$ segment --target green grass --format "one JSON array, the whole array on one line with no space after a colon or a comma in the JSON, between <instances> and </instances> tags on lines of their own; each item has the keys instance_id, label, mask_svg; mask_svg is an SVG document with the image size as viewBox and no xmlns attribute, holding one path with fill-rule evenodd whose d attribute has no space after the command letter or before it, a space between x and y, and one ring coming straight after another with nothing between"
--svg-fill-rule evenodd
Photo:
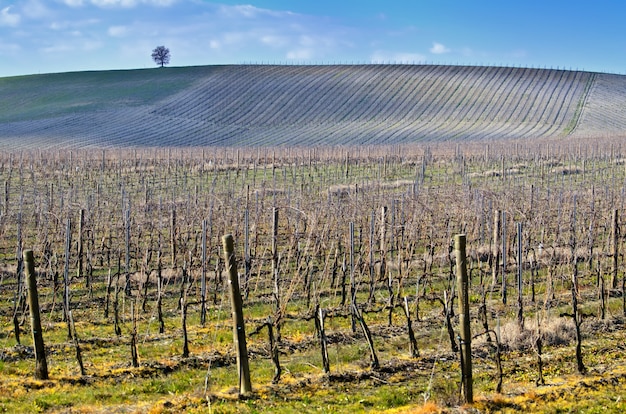
<instances>
[{"instance_id":1,"label":"green grass","mask_svg":"<svg viewBox=\"0 0 626 414\"><path fill-rule=\"evenodd\" d=\"M66 115L87 114L95 111L112 110L150 105L168 97L192 85L198 77L207 75L220 68L210 67L188 67L186 68L174 68L64 73L5 78L0 78L0 93L4 98L5 104L0 103L0 122L33 120ZM15 102L21 103L16 107Z\"/></svg>"}]
</instances>

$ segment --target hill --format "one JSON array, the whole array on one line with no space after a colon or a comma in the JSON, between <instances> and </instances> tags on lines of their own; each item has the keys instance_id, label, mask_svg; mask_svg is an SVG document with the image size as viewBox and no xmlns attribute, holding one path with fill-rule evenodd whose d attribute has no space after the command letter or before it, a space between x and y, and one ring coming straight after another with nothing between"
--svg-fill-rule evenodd
<instances>
[{"instance_id":1,"label":"hill","mask_svg":"<svg viewBox=\"0 0 626 414\"><path fill-rule=\"evenodd\" d=\"M393 144L425 141L536 138L614 136L626 135L626 76L576 71L503 67L415 65L353 65L302 66L236 65L53 74L0 78L0 147L6 149L32 148L150 146L203 146L365 144Z\"/></svg>"}]
</instances>

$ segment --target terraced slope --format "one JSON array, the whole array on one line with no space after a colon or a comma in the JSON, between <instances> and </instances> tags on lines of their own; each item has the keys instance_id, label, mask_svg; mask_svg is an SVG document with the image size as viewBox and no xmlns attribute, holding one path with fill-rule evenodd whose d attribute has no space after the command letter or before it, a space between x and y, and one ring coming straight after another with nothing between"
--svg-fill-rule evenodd
<instances>
[{"instance_id":1,"label":"terraced slope","mask_svg":"<svg viewBox=\"0 0 626 414\"><path fill-rule=\"evenodd\" d=\"M441 140L508 139L572 135L599 136L626 134L626 77L585 72L520 68L414 65L312 66L268 66L242 65L59 74L0 79L0 146L5 148L50 147L252 145L386 144Z\"/></svg>"}]
</instances>

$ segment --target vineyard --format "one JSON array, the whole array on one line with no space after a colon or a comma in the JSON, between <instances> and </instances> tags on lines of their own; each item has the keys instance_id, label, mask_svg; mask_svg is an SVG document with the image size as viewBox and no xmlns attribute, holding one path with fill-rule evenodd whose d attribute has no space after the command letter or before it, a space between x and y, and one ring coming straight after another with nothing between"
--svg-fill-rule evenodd
<instances>
[{"instance_id":1,"label":"vineyard","mask_svg":"<svg viewBox=\"0 0 626 414\"><path fill-rule=\"evenodd\" d=\"M228 148L224 147L22 151L1 153L0 238L0 410L7 412L451 412L462 410L460 358L459 307L452 239L458 234L466 234L474 401L472 408L484 412L623 412L626 408L624 257L624 204L626 196L626 158L619 140L568 140L475 141L383 146ZM585 73L492 69L483 77L471 68L450 69L448 74L464 79L464 84L502 82L499 71L530 72L515 81L537 87L537 101L557 92L577 102L594 76ZM533 104L502 112L511 100L509 94L492 106L494 97L457 111L442 103L453 98L442 92L439 98L461 135L473 129L460 121L479 113L494 120L504 113L519 118L518 131L544 133L561 128L538 126L550 118L569 123L568 109L536 111ZM233 236L245 326L252 392L241 395L233 338L228 272L221 241L226 233ZM48 379L36 378L26 281L30 271L23 252L33 250ZM274 97L262 120L279 126L296 120L322 128L326 120L315 107L328 107L321 93L315 97L300 94L293 99L311 99L311 111L291 115L285 108L301 111L302 106ZM436 122L438 111L397 98L382 100L375 116L394 122L395 111L418 112ZM198 122L215 122L210 109L195 110L204 100L187 95L178 113ZM318 70L327 71L328 82L347 83L347 79L328 69L313 67L314 77L300 76L296 91L316 80ZM262 123L251 109L237 114L238 122ZM374 116L364 110L336 120L347 123ZM570 89L548 88L568 77L578 79ZM440 82L433 67L417 84ZM400 94L391 77L385 92ZM197 92L210 94L210 79ZM530 80L544 75L543 87ZM327 114L341 117L340 106ZM535 119L527 128L521 118Z\"/></svg>"},{"instance_id":2,"label":"vineyard","mask_svg":"<svg viewBox=\"0 0 626 414\"><path fill-rule=\"evenodd\" d=\"M0 79L0 137L2 149L79 148L231 146L395 145L422 142L578 137L621 137L626 126L626 76L576 71L526 68L420 65L337 65L319 66L234 65L38 75Z\"/></svg>"}]
</instances>

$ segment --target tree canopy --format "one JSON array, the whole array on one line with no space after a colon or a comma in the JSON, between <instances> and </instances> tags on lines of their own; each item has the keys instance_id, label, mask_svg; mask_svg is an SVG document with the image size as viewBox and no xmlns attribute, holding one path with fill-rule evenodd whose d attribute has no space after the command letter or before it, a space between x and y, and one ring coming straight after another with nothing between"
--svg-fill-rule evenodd
<instances>
[{"instance_id":1,"label":"tree canopy","mask_svg":"<svg viewBox=\"0 0 626 414\"><path fill-rule=\"evenodd\" d=\"M169 49L164 46L157 46L152 52L152 58L156 64L162 67L169 64L171 55Z\"/></svg>"}]
</instances>

